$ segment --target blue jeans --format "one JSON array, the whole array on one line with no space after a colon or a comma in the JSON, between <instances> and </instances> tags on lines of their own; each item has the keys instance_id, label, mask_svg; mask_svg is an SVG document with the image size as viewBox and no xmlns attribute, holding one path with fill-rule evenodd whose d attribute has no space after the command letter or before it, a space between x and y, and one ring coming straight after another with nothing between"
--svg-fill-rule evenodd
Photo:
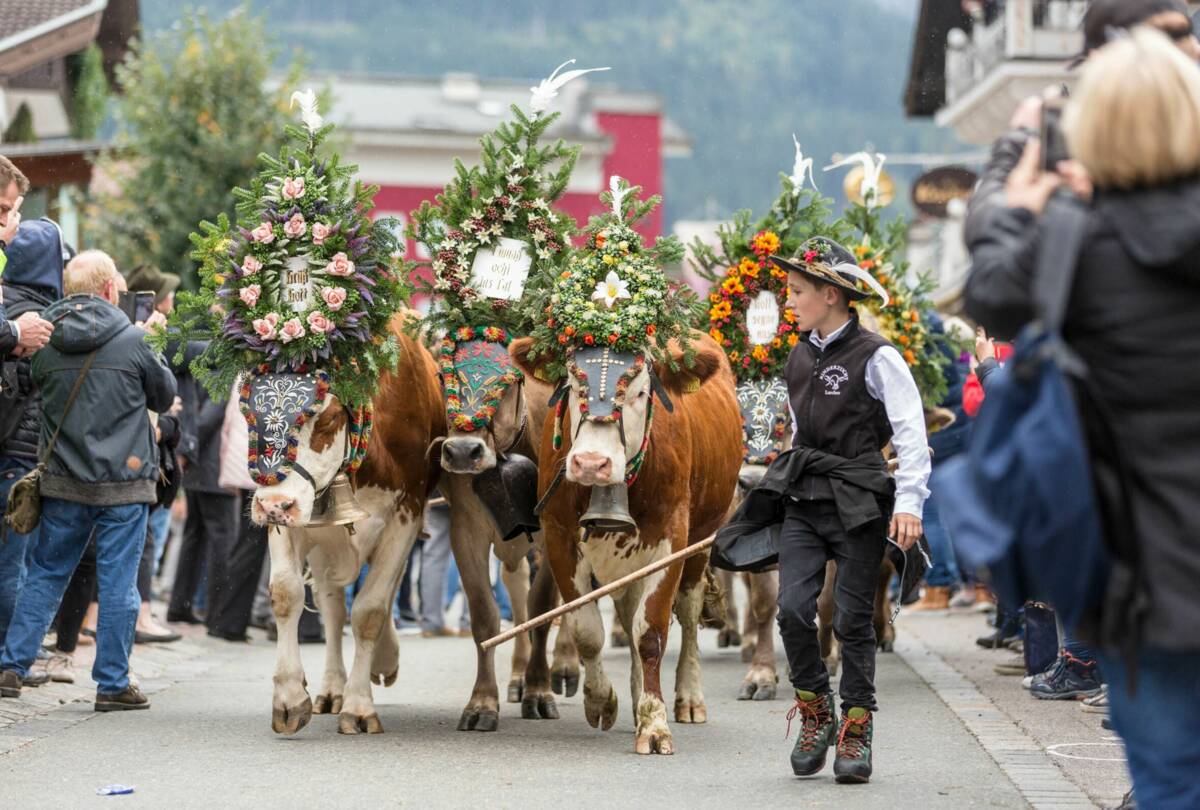
<instances>
[{"instance_id":1,"label":"blue jeans","mask_svg":"<svg viewBox=\"0 0 1200 810\"><path fill-rule=\"evenodd\" d=\"M491 567L496 580L492 585L493 595L496 601L501 620L512 621L511 601L501 575L501 563L496 559ZM462 588L461 578L456 563L451 559L448 569L445 603L447 608ZM464 630L469 629L470 623L470 616L469 603L464 592L463 609L460 619L460 628Z\"/></svg>"},{"instance_id":2,"label":"blue jeans","mask_svg":"<svg viewBox=\"0 0 1200 810\"><path fill-rule=\"evenodd\" d=\"M0 531L0 649L3 645L15 603L27 573L28 557L37 536L37 530L29 534L19 534L4 526ZM32 462L21 459L5 458L0 461L0 514L6 505L9 490L16 481L33 468Z\"/></svg>"},{"instance_id":3,"label":"blue jeans","mask_svg":"<svg viewBox=\"0 0 1200 810\"><path fill-rule=\"evenodd\" d=\"M150 516L149 521L154 550L153 563L155 572L158 570L169 535L171 519L171 508L160 508L153 511Z\"/></svg>"},{"instance_id":4,"label":"blue jeans","mask_svg":"<svg viewBox=\"0 0 1200 810\"><path fill-rule=\"evenodd\" d=\"M1129 674L1121 657L1107 652L1100 655L1101 667L1109 686L1109 705L1113 727L1125 743L1127 761L1138 806L1158 810L1192 810L1200 806L1200 781L1196 777L1196 766L1200 761L1200 736L1195 732L1200 725L1200 651L1178 652L1143 650L1137 655L1137 693L1129 694Z\"/></svg>"},{"instance_id":5,"label":"blue jeans","mask_svg":"<svg viewBox=\"0 0 1200 810\"><path fill-rule=\"evenodd\" d=\"M449 506L428 506L425 513L425 528L430 536L424 540L421 557L419 589L420 593L420 625L422 630L439 631L445 627L445 612L444 597L451 554L449 516Z\"/></svg>"},{"instance_id":6,"label":"blue jeans","mask_svg":"<svg viewBox=\"0 0 1200 810\"><path fill-rule=\"evenodd\" d=\"M940 518L936 493L932 491L925 503L923 516L924 532L930 547L932 565L926 573L926 584L931 587L951 587L957 585L962 581L951 539Z\"/></svg>"},{"instance_id":7,"label":"blue jeans","mask_svg":"<svg viewBox=\"0 0 1200 810\"><path fill-rule=\"evenodd\" d=\"M146 537L148 506L144 504L98 507L52 498L43 498L40 538L32 553L28 574L15 608L4 647L0 655L0 670L14 670L24 678L33 662L43 638L53 620L73 572L83 554L94 526L96 539L99 606L96 660L91 674L101 693L119 693L128 687L128 665L140 602L136 584L138 568Z\"/></svg>"}]
</instances>

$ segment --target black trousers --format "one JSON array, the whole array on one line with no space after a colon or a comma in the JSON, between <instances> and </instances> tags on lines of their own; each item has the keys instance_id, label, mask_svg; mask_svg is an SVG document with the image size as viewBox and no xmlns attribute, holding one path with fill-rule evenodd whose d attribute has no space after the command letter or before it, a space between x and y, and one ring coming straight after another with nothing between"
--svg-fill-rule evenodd
<instances>
[{"instance_id":1,"label":"black trousers","mask_svg":"<svg viewBox=\"0 0 1200 810\"><path fill-rule=\"evenodd\" d=\"M240 496L224 493L186 492L188 513L168 615L177 617L191 612L195 595L201 576L201 561L206 555L208 579L207 596L210 616L228 588L226 565L238 541Z\"/></svg>"},{"instance_id":2,"label":"black trousers","mask_svg":"<svg viewBox=\"0 0 1200 810\"><path fill-rule=\"evenodd\" d=\"M220 594L215 601L211 601L207 625L212 633L228 638L239 638L245 635L250 620L252 608L268 546L266 526L254 526L249 517L249 508L253 493L245 492L238 499L240 509L239 534L237 542L225 565L225 581L223 587L217 588Z\"/></svg>"},{"instance_id":3,"label":"black trousers","mask_svg":"<svg viewBox=\"0 0 1200 810\"><path fill-rule=\"evenodd\" d=\"M778 621L795 689L821 694L830 692L829 675L821 655L817 631L817 601L825 580L826 562L832 558L837 564L835 587L836 616L832 628L842 648L840 691L843 711L855 706L876 710L874 683L876 640L873 622L874 596L879 569L885 552L887 526L882 518L850 532L845 531L833 501L792 502L788 503L779 546L779 574Z\"/></svg>"},{"instance_id":4,"label":"black trousers","mask_svg":"<svg viewBox=\"0 0 1200 810\"><path fill-rule=\"evenodd\" d=\"M86 613L91 602L95 601L97 594L97 580L96 545L94 535L90 540L68 584L61 602L56 621L56 651L69 654L75 651Z\"/></svg>"}]
</instances>

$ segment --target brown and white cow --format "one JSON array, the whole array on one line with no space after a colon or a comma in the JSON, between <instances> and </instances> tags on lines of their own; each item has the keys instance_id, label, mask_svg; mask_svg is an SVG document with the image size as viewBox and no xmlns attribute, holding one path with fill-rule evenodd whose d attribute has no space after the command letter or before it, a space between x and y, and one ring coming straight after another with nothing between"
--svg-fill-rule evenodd
<instances>
[{"instance_id":1,"label":"brown and white cow","mask_svg":"<svg viewBox=\"0 0 1200 810\"><path fill-rule=\"evenodd\" d=\"M477 676L471 696L461 716L458 730L495 731L499 720L499 695L494 663L495 649L485 650L479 645L500 632L500 618L490 579L489 553L492 549L502 564L501 573L511 601L515 625L553 608L559 596L549 567L543 564L538 569L531 588L528 554L543 547L541 533L503 540L493 518L474 490L473 478L496 467L498 456L514 452L535 461L551 388L545 383L527 378L507 386L489 423L481 429L466 431L450 428L439 454L443 473L440 487L450 506L452 547L469 607L477 658ZM549 626L544 626L530 634L515 638L507 700L521 705L523 719L557 719L559 715L551 689L551 676L546 653ZM501 344L467 341L456 345L455 352L486 354L482 377L475 379L480 362L466 369L456 366L460 399L469 412L475 411L495 388L496 373L512 369L506 349ZM554 668L572 696L577 688L579 665L570 642L569 626L560 626Z\"/></svg>"},{"instance_id":2,"label":"brown and white cow","mask_svg":"<svg viewBox=\"0 0 1200 810\"><path fill-rule=\"evenodd\" d=\"M397 315L390 326L401 346L397 369L382 376L374 401L374 427L365 461L357 473L357 500L371 517L357 523L353 534L344 527L305 528L312 518L316 493L328 486L343 464L348 424L347 411L331 393L320 410L299 429L297 461L312 479L293 472L276 485L259 487L254 496L251 518L259 524L270 524L271 601L278 629L272 726L277 733L294 734L306 725L314 712L339 714L339 733L379 733L383 730L373 702L371 683L392 685L398 673L398 641L390 611L410 552L421 530L424 503L436 481L437 471L425 454L432 441L445 433L445 416L433 361L427 350L402 332L403 315ZM298 622L304 606L304 566L308 561L313 588L326 628L326 655L323 679L314 705L307 693L298 640ZM365 583L352 604L351 622L355 640L354 660L347 678L341 644L345 613L344 588L356 579L363 564L369 566Z\"/></svg>"},{"instance_id":3,"label":"brown and white cow","mask_svg":"<svg viewBox=\"0 0 1200 810\"><path fill-rule=\"evenodd\" d=\"M561 448L553 448L553 414L547 420L539 458L540 490L545 492L563 464L566 478L541 515L550 564L564 599L570 600L590 591L594 580L604 584L710 536L722 524L733 496L742 453L740 423L731 370L723 352L710 337L694 331L695 361L689 369L656 368L662 385L675 402L673 412L657 402L645 460L629 492L629 512L638 527L635 533L582 534L579 521L589 507L590 488L624 482L628 462L641 450L653 391L649 365L636 372L619 398L622 409L620 422L599 423L583 418L579 406L583 386L571 374ZM708 717L700 677L697 631L704 595L706 554L699 554L628 586L615 599L618 617L632 641L631 689L636 719L636 752L671 754L675 747L667 720L660 675L672 609L681 623L682 645L676 676L675 717L678 722L701 723ZM600 660L605 636L598 606L595 602L576 612L575 640L585 665L584 704L586 720L594 727L611 728L617 716L618 698ZM537 376L530 340L518 340L510 347L513 358L529 376ZM606 393L592 387L591 395L602 399L612 393L616 378ZM683 359L679 346L671 347L677 364Z\"/></svg>"}]
</instances>

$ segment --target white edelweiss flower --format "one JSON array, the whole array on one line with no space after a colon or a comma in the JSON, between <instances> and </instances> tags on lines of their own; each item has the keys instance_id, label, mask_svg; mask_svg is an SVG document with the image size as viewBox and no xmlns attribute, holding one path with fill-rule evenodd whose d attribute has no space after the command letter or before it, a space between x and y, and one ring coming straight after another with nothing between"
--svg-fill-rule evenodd
<instances>
[{"instance_id":1,"label":"white edelweiss flower","mask_svg":"<svg viewBox=\"0 0 1200 810\"><path fill-rule=\"evenodd\" d=\"M498 223L494 223L489 230L489 233L494 236L500 236L503 231L501 225Z\"/></svg>"},{"instance_id":2,"label":"white edelweiss flower","mask_svg":"<svg viewBox=\"0 0 1200 810\"><path fill-rule=\"evenodd\" d=\"M540 243L545 241L546 237L544 233L540 231L536 231L533 235L534 241Z\"/></svg>"},{"instance_id":3,"label":"white edelweiss flower","mask_svg":"<svg viewBox=\"0 0 1200 810\"><path fill-rule=\"evenodd\" d=\"M515 173L507 175L506 179L509 185L519 185L522 181L522 177L518 174Z\"/></svg>"},{"instance_id":4,"label":"white edelweiss flower","mask_svg":"<svg viewBox=\"0 0 1200 810\"><path fill-rule=\"evenodd\" d=\"M517 211L512 208L508 208L503 212L502 216L502 220L506 222L514 222L517 216Z\"/></svg>"},{"instance_id":5,"label":"white edelweiss flower","mask_svg":"<svg viewBox=\"0 0 1200 810\"><path fill-rule=\"evenodd\" d=\"M544 248L538 250L537 253L538 257L543 260L550 260L552 256L550 251Z\"/></svg>"},{"instance_id":6,"label":"white edelweiss flower","mask_svg":"<svg viewBox=\"0 0 1200 810\"><path fill-rule=\"evenodd\" d=\"M631 298L626 281L620 278L616 271L610 270L605 279L597 284L592 296L592 300L603 300L606 306L611 309L618 299Z\"/></svg>"}]
</instances>

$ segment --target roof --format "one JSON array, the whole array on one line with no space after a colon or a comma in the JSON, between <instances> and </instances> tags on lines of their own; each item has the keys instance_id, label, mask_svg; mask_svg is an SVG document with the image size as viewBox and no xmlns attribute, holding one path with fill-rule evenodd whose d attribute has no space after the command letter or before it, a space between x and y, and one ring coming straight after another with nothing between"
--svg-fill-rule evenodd
<instances>
[{"instance_id":1,"label":"roof","mask_svg":"<svg viewBox=\"0 0 1200 810\"><path fill-rule=\"evenodd\" d=\"M349 75L313 76L314 86L329 86L335 101L328 117L352 131L388 133L405 132L455 134L475 138L507 119L512 103L527 109L532 81L484 80L470 74L447 74L439 78L425 78ZM579 80L562 87L551 109L562 114L549 130L547 135L582 142L603 142L607 138L596 122L595 113L663 114L663 99L654 93L624 91L610 86ZM690 141L681 126L663 116L662 137L665 149L687 149Z\"/></svg>"},{"instance_id":2,"label":"roof","mask_svg":"<svg viewBox=\"0 0 1200 810\"><path fill-rule=\"evenodd\" d=\"M0 0L0 51L10 47L91 14L102 12L107 4L106 0Z\"/></svg>"},{"instance_id":3,"label":"roof","mask_svg":"<svg viewBox=\"0 0 1200 810\"><path fill-rule=\"evenodd\" d=\"M908 83L905 90L904 103L907 115L911 117L930 117L945 104L945 61L947 37L951 30L957 28L969 33L972 27L972 18L963 11L961 0L922 0L914 35Z\"/></svg>"}]
</instances>

